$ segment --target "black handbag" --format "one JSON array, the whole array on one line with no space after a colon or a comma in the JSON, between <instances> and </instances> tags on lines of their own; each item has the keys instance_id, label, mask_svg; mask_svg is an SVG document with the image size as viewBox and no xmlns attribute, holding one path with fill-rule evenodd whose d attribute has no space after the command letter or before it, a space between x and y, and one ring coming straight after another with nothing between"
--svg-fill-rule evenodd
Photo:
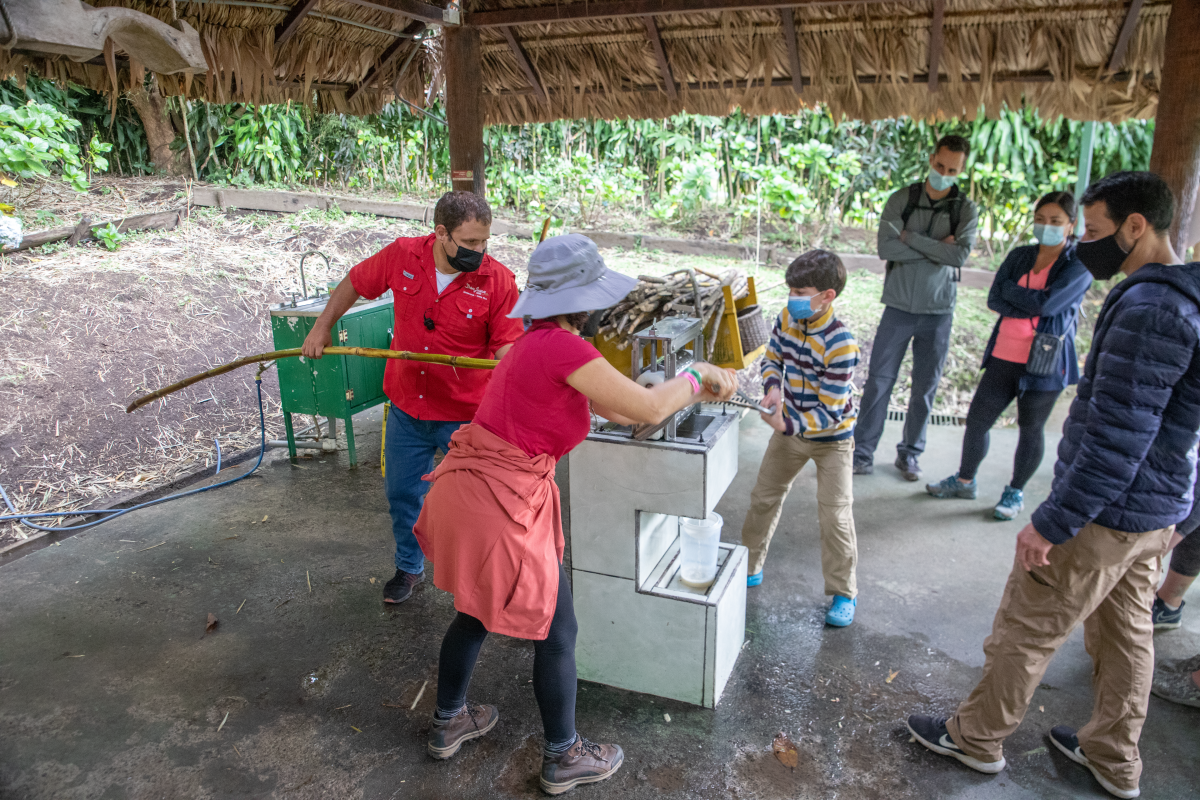
<instances>
[{"instance_id":1,"label":"black handbag","mask_svg":"<svg viewBox=\"0 0 1200 800\"><path fill-rule=\"evenodd\" d=\"M1026 373L1040 377L1049 376L1056 372L1066 333L1065 331L1062 335L1057 336L1046 333L1037 333L1032 343L1026 367Z\"/></svg>"}]
</instances>

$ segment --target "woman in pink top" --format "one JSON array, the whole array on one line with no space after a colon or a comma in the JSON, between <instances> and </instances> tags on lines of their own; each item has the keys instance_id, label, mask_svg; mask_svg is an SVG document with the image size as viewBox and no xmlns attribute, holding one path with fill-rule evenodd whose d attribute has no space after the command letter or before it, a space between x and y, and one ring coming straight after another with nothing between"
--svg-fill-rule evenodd
<instances>
[{"instance_id":1,"label":"woman in pink top","mask_svg":"<svg viewBox=\"0 0 1200 800\"><path fill-rule=\"evenodd\" d=\"M580 784L606 780L620 767L624 754L618 745L592 743L578 735L575 728L576 670L574 652L577 629L569 583L561 564L564 544L554 467L557 460L581 442L590 431L591 411L619 423L658 422L693 402L731 398L736 388L733 372L702 363L653 388L644 388L618 372L579 334L599 321L599 314L625 296L637 281L606 269L592 240L575 234L549 238L535 249L528 268L529 281L509 316L534 318L532 324L497 367L473 421L453 434L448 455L429 478L433 483L413 532L435 568L435 586L453 594L457 614L444 638L440 654L436 710L427 749L434 758L451 758L465 741L484 735L498 722L496 707L466 702L466 693L480 649L489 632L534 640L533 689L546 731L540 785L547 794L560 794Z\"/></svg>"},{"instance_id":2,"label":"woman in pink top","mask_svg":"<svg viewBox=\"0 0 1200 800\"><path fill-rule=\"evenodd\" d=\"M1023 488L1043 460L1044 448L1044 425L1065 386L1078 382L1078 363L1074 343L1079 306L1093 279L1076 256L1072 234L1077 213L1074 199L1068 192L1051 192L1036 203L1033 230L1039 244L1013 248L999 269L989 294L988 306L1000 315L983 358L984 372L969 409L959 472L940 482L926 485L928 493L936 498L977 498L976 471L988 451L990 429L1015 397L1017 404L1019 435L1011 481L993 511L995 519L1012 520L1023 508ZM1057 359L1048 374L1033 374L1026 369L1034 339L1040 334L1059 342Z\"/></svg>"}]
</instances>

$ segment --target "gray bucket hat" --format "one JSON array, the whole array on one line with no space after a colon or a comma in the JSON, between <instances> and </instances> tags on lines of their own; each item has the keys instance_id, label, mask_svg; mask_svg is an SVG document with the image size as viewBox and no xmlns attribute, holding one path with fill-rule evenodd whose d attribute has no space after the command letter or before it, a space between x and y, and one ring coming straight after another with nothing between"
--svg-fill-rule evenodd
<instances>
[{"instance_id":1,"label":"gray bucket hat","mask_svg":"<svg viewBox=\"0 0 1200 800\"><path fill-rule=\"evenodd\" d=\"M537 246L528 263L528 281L508 318L518 318L527 316L537 319L566 314L610 308L626 296L638 284L635 279L607 269L593 241L580 234L567 234L548 238Z\"/></svg>"}]
</instances>

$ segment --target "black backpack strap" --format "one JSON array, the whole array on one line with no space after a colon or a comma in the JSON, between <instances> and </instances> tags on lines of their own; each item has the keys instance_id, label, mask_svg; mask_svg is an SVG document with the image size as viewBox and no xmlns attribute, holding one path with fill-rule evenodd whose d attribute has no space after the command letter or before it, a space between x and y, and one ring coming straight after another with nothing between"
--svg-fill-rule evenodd
<instances>
[{"instance_id":1,"label":"black backpack strap","mask_svg":"<svg viewBox=\"0 0 1200 800\"><path fill-rule=\"evenodd\" d=\"M951 234L957 238L959 227L961 222L962 208L967 199L961 195L957 185L952 188L951 203L949 212L951 227ZM954 268L954 280L961 283L962 271L962 266Z\"/></svg>"},{"instance_id":2,"label":"black backpack strap","mask_svg":"<svg viewBox=\"0 0 1200 800\"><path fill-rule=\"evenodd\" d=\"M918 182L910 185L908 199L901 216L902 222L902 229L906 226L908 221L912 214L919 204L920 196L923 189L923 182Z\"/></svg>"}]
</instances>

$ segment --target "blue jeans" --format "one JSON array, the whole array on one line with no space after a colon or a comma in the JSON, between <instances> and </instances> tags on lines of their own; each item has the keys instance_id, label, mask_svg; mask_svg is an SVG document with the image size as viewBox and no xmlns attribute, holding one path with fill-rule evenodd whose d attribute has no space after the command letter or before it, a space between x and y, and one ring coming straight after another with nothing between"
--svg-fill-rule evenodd
<instances>
[{"instance_id":1,"label":"blue jeans","mask_svg":"<svg viewBox=\"0 0 1200 800\"><path fill-rule=\"evenodd\" d=\"M413 532L413 526L417 520L422 507L424 498L432 484L420 479L432 470L436 449L447 453L450 437L466 422L418 420L392 405L388 419L385 441L385 484L392 521L393 533L396 544L395 568L413 574L423 573L425 558Z\"/></svg>"},{"instance_id":2,"label":"blue jeans","mask_svg":"<svg viewBox=\"0 0 1200 800\"><path fill-rule=\"evenodd\" d=\"M867 379L865 383L855 430L855 464L871 464L885 424L890 397L903 359L911 341L913 354L910 398L906 416L902 440L897 446L898 455L919 456L925 449L927 424L948 351L953 314L913 314L887 306L882 316L872 346Z\"/></svg>"}]
</instances>

